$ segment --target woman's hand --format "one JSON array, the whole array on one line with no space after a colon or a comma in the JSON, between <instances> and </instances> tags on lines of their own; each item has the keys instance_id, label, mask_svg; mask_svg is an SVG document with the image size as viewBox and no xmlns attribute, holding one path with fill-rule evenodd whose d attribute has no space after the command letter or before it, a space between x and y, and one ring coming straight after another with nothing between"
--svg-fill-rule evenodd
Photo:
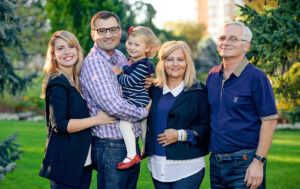
<instances>
[{"instance_id":1,"label":"woman's hand","mask_svg":"<svg viewBox=\"0 0 300 189\"><path fill-rule=\"evenodd\" d=\"M96 122L96 125L103 125L105 124L116 123L117 121L115 117L111 116L105 112L101 110L97 115L93 117Z\"/></svg>"},{"instance_id":2,"label":"woman's hand","mask_svg":"<svg viewBox=\"0 0 300 189\"><path fill-rule=\"evenodd\" d=\"M121 74L123 71L116 66L112 66L113 69L116 75Z\"/></svg>"},{"instance_id":3,"label":"woman's hand","mask_svg":"<svg viewBox=\"0 0 300 189\"><path fill-rule=\"evenodd\" d=\"M149 113L150 111L151 106L152 102L152 99L150 99L149 103L146 107L146 108L148 111Z\"/></svg>"},{"instance_id":4,"label":"woman's hand","mask_svg":"<svg viewBox=\"0 0 300 189\"><path fill-rule=\"evenodd\" d=\"M153 82L153 78L154 74L152 72L152 75L151 73L149 77L145 79L145 88L149 88L152 84Z\"/></svg>"},{"instance_id":5,"label":"woman's hand","mask_svg":"<svg viewBox=\"0 0 300 189\"><path fill-rule=\"evenodd\" d=\"M164 132L164 133L158 135L158 139L156 139L160 142L158 143L163 145L161 146L165 146L164 147L173 143L177 142L178 138L178 131L175 129L166 129Z\"/></svg>"}]
</instances>

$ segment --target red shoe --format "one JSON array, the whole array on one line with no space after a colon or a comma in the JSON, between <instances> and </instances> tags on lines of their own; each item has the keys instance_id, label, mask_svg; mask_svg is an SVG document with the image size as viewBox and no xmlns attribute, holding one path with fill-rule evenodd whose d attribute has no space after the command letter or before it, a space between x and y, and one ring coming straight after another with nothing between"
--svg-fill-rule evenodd
<instances>
[{"instance_id":1,"label":"red shoe","mask_svg":"<svg viewBox=\"0 0 300 189\"><path fill-rule=\"evenodd\" d=\"M118 163L118 164L117 168L120 169L125 169L129 168L135 164L139 163L141 159L140 158L138 154L136 154L136 156L132 159L128 157L125 158L128 158L130 161L126 163L122 162Z\"/></svg>"},{"instance_id":2,"label":"red shoe","mask_svg":"<svg viewBox=\"0 0 300 189\"><path fill-rule=\"evenodd\" d=\"M148 157L147 155L143 154L140 156L141 160L142 160Z\"/></svg>"}]
</instances>

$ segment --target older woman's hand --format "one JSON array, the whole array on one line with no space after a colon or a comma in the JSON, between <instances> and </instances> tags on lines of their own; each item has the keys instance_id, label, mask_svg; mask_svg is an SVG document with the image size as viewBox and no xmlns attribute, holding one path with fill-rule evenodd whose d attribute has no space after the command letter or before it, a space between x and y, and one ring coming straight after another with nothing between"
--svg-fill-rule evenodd
<instances>
[{"instance_id":1,"label":"older woman's hand","mask_svg":"<svg viewBox=\"0 0 300 189\"><path fill-rule=\"evenodd\" d=\"M158 139L156 139L160 142L158 143L163 145L161 146L166 146L171 144L177 142L178 138L178 131L175 129L166 129L164 132L164 133L158 135Z\"/></svg>"}]
</instances>

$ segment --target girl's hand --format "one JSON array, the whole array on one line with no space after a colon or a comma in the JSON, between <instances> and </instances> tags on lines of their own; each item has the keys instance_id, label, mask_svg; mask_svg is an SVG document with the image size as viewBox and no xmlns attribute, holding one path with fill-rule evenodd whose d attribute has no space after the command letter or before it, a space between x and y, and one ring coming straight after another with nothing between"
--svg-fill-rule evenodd
<instances>
[{"instance_id":1,"label":"girl's hand","mask_svg":"<svg viewBox=\"0 0 300 189\"><path fill-rule=\"evenodd\" d=\"M146 77L145 84L145 88L149 88L152 84L153 82L153 78L154 74L153 73L151 74L150 75L147 79Z\"/></svg>"},{"instance_id":2,"label":"girl's hand","mask_svg":"<svg viewBox=\"0 0 300 189\"><path fill-rule=\"evenodd\" d=\"M150 99L149 103L146 107L148 111L149 113L150 111L151 106L152 102L152 99Z\"/></svg>"},{"instance_id":3,"label":"girl's hand","mask_svg":"<svg viewBox=\"0 0 300 189\"><path fill-rule=\"evenodd\" d=\"M164 132L164 133L158 135L158 137L157 142L158 140L160 145L161 143L163 147L164 145L164 147L176 142L177 142L178 138L178 131L175 129L166 129Z\"/></svg>"},{"instance_id":4,"label":"girl's hand","mask_svg":"<svg viewBox=\"0 0 300 189\"><path fill-rule=\"evenodd\" d=\"M105 112L101 110L97 115L93 117L97 124L95 125L101 125L113 123L116 123L117 121L115 117L111 116Z\"/></svg>"},{"instance_id":5,"label":"girl's hand","mask_svg":"<svg viewBox=\"0 0 300 189\"><path fill-rule=\"evenodd\" d=\"M116 75L118 75L122 73L123 71L116 66L112 66L113 69Z\"/></svg>"}]
</instances>

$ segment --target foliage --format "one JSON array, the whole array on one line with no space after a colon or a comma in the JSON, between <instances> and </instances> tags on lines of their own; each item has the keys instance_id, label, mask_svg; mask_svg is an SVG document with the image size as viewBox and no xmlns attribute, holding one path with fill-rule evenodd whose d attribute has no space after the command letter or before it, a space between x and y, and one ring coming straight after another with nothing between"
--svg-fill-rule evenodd
<instances>
[{"instance_id":1,"label":"foliage","mask_svg":"<svg viewBox=\"0 0 300 189\"><path fill-rule=\"evenodd\" d=\"M24 29L20 35L20 38L23 39L23 46L29 51L31 56L32 55L40 54L44 56L45 56L48 42L49 39L48 32L50 28L49 20L46 16L46 12L43 5L44 0L30 0L32 1L27 1L25 5L17 7L16 12L19 15L25 15L27 16L22 19L22 24L26 24L31 26L24 28Z\"/></svg>"},{"instance_id":2,"label":"foliage","mask_svg":"<svg viewBox=\"0 0 300 189\"><path fill-rule=\"evenodd\" d=\"M276 98L279 100L278 105L280 110L288 111L292 111L298 106L300 106L300 97L299 99L300 93L300 62L297 62L292 65L288 71L281 76L275 76L271 77L273 85L273 88L275 92ZM283 81L285 83L282 85Z\"/></svg>"},{"instance_id":3,"label":"foliage","mask_svg":"<svg viewBox=\"0 0 300 189\"><path fill-rule=\"evenodd\" d=\"M17 133L16 132L13 136L9 136L6 140L0 142L0 180L3 180L5 176L8 172L12 172L13 170L16 166L15 160L20 159L22 151L18 150L19 144L14 143L17 137Z\"/></svg>"},{"instance_id":4,"label":"foliage","mask_svg":"<svg viewBox=\"0 0 300 189\"><path fill-rule=\"evenodd\" d=\"M14 67L12 60L13 56L9 53L8 49L10 49L10 52L15 51L16 54L20 54L25 61L28 53L22 45L22 41L20 37L20 34L27 25L21 22L21 18L24 16L17 16L15 12L17 7L24 5L25 1L23 0L6 0L4 1L0 1L0 26L1 24L0 31L0 71L1 69L0 78L0 94L3 94L4 90L8 90L11 94L15 94L20 91L23 91L30 82L35 75L34 73L22 76L22 77L16 73L17 68Z\"/></svg>"},{"instance_id":5,"label":"foliage","mask_svg":"<svg viewBox=\"0 0 300 189\"><path fill-rule=\"evenodd\" d=\"M248 0L247 5L251 7L252 8L253 8L259 12L263 12L265 9L266 8L274 8L278 7L278 3L277 1L279 0Z\"/></svg>"},{"instance_id":6,"label":"foliage","mask_svg":"<svg viewBox=\"0 0 300 189\"><path fill-rule=\"evenodd\" d=\"M124 31L122 33L121 43L118 47L121 51L125 53L125 48L126 34L128 29L132 26L143 25L149 27L158 35L161 40L168 40L176 38L169 32L163 31L155 27L152 21L156 13L155 9L153 7L150 3L145 3L141 1L137 1L132 5L129 4L127 0L124 1L120 0L92 0L88 1L84 0L48 0L45 8L47 11L47 15L50 20L51 29L51 33L52 33L58 30L67 30L73 33L77 36L79 40L81 45L87 54L93 45L92 39L90 35L90 22L93 15L101 10L105 10L113 12L117 14L121 20L121 26ZM140 22L135 21L143 14L144 14L145 19Z\"/></svg>"},{"instance_id":7,"label":"foliage","mask_svg":"<svg viewBox=\"0 0 300 189\"><path fill-rule=\"evenodd\" d=\"M165 28L168 30L173 32L175 36L181 37L179 36L184 36L184 40L188 43L192 50L192 52L196 52L197 50L197 45L203 36L205 29L206 31L205 25L201 23L197 23L189 21L187 22L180 21L178 22L168 22L164 24L164 28Z\"/></svg>"},{"instance_id":8,"label":"foliage","mask_svg":"<svg viewBox=\"0 0 300 189\"><path fill-rule=\"evenodd\" d=\"M115 12L120 18L124 17L125 13L125 9L123 7L123 2L120 0L105 0L107 1L99 0L93 0L89 1L83 0L47 0L47 4L46 4L45 8L47 12L47 17L52 21L50 22L51 28L51 34L58 30L67 30L73 33L77 36L79 40L81 45L85 51L85 52L89 52L89 49L93 46L93 42L90 35L91 30L90 29L90 21L93 15L97 12L101 10L107 10Z\"/></svg>"},{"instance_id":9,"label":"foliage","mask_svg":"<svg viewBox=\"0 0 300 189\"><path fill-rule=\"evenodd\" d=\"M27 90L18 94L13 96L9 94L6 92L3 93L2 98L0 98L0 112L2 108L3 109L7 112L11 112L30 111L34 111L37 113L44 113L45 105L44 99L41 99L40 97L42 84L43 76L39 76L41 77L35 78L34 77L33 81L32 85L27 88Z\"/></svg>"},{"instance_id":10,"label":"foliage","mask_svg":"<svg viewBox=\"0 0 300 189\"><path fill-rule=\"evenodd\" d=\"M300 106L297 106L293 111L289 112L283 112L284 114L284 116L288 117L288 118L291 122L292 124L299 123L300 121Z\"/></svg>"},{"instance_id":11,"label":"foliage","mask_svg":"<svg viewBox=\"0 0 300 189\"><path fill-rule=\"evenodd\" d=\"M300 81L299 72L299 64L300 60L299 56L300 34L299 36L300 24L300 1L296 0L292 1L284 0L278 0L278 7L274 8L267 8L260 13L247 5L244 7L239 6L241 9L242 20L252 29L253 35L250 52L247 53L248 58L257 66L262 69L268 74L270 74L275 81L274 84L274 90L279 101L280 102L284 102L291 103L285 111L293 111L299 104L300 97L299 92L299 85Z\"/></svg>"},{"instance_id":12,"label":"foliage","mask_svg":"<svg viewBox=\"0 0 300 189\"><path fill-rule=\"evenodd\" d=\"M219 64L220 64L219 56L217 51L217 47L214 41L210 38L206 38L198 42L197 53L197 62L195 62L196 69L198 73L207 73L215 66Z\"/></svg>"}]
</instances>

